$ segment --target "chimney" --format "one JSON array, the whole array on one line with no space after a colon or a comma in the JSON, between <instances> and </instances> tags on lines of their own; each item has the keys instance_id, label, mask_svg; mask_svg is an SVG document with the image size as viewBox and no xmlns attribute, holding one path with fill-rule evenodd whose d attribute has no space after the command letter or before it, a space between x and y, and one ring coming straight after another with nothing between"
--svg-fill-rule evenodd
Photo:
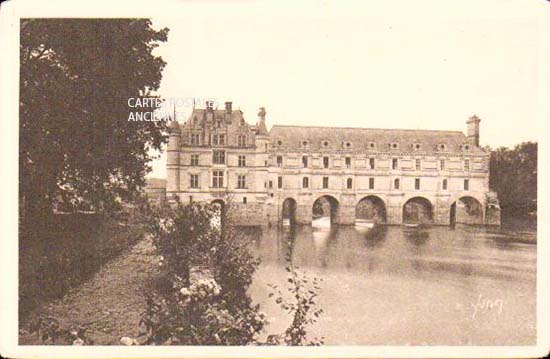
<instances>
[{"instance_id":1,"label":"chimney","mask_svg":"<svg viewBox=\"0 0 550 359\"><path fill-rule=\"evenodd\" d=\"M481 120L475 115L474 115L468 119L467 124L467 134L468 142L471 144L479 147L480 133L479 124Z\"/></svg>"},{"instance_id":2,"label":"chimney","mask_svg":"<svg viewBox=\"0 0 550 359\"><path fill-rule=\"evenodd\" d=\"M260 107L258 114L259 120L259 122L257 126L258 128L257 134L260 135L266 136L268 134L265 122L266 111L264 107Z\"/></svg>"},{"instance_id":3,"label":"chimney","mask_svg":"<svg viewBox=\"0 0 550 359\"><path fill-rule=\"evenodd\" d=\"M232 102L225 102L225 109L227 113L231 113L232 111Z\"/></svg>"}]
</instances>

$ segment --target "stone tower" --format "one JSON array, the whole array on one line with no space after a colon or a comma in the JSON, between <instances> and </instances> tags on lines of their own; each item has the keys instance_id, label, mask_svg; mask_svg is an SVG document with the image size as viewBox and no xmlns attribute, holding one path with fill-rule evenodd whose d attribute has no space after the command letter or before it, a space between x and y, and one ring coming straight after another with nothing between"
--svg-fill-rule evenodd
<instances>
[{"instance_id":1,"label":"stone tower","mask_svg":"<svg viewBox=\"0 0 550 359\"><path fill-rule=\"evenodd\" d=\"M480 129L479 124L481 120L475 115L474 115L467 120L467 136L469 143L478 147L479 147L480 133Z\"/></svg>"}]
</instances>

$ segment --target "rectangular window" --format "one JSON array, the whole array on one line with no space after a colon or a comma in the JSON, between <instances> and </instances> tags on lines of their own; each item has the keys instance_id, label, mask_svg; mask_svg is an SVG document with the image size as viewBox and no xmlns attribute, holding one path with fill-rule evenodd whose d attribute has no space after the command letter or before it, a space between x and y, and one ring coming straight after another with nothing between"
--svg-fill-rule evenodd
<instances>
[{"instance_id":1,"label":"rectangular window","mask_svg":"<svg viewBox=\"0 0 550 359\"><path fill-rule=\"evenodd\" d=\"M351 166L351 159L350 157L346 157L345 160L345 162L346 168L350 168Z\"/></svg>"},{"instance_id":2,"label":"rectangular window","mask_svg":"<svg viewBox=\"0 0 550 359\"><path fill-rule=\"evenodd\" d=\"M394 158L392 160L392 168L393 170L397 170L398 166L398 159Z\"/></svg>"},{"instance_id":3,"label":"rectangular window","mask_svg":"<svg viewBox=\"0 0 550 359\"><path fill-rule=\"evenodd\" d=\"M394 189L399 189L400 185L400 181L399 179L395 179L394 182Z\"/></svg>"},{"instance_id":4,"label":"rectangular window","mask_svg":"<svg viewBox=\"0 0 550 359\"><path fill-rule=\"evenodd\" d=\"M309 179L308 177L304 177L303 180L303 188L309 188Z\"/></svg>"},{"instance_id":5,"label":"rectangular window","mask_svg":"<svg viewBox=\"0 0 550 359\"><path fill-rule=\"evenodd\" d=\"M470 180L466 179L464 181L464 190L469 190L469 181Z\"/></svg>"},{"instance_id":6,"label":"rectangular window","mask_svg":"<svg viewBox=\"0 0 550 359\"><path fill-rule=\"evenodd\" d=\"M415 190L419 190L420 188L420 180L421 179L417 178L415 180Z\"/></svg>"},{"instance_id":7,"label":"rectangular window","mask_svg":"<svg viewBox=\"0 0 550 359\"><path fill-rule=\"evenodd\" d=\"M283 161L283 157L281 156L277 156L276 163L277 161L277 167L282 167Z\"/></svg>"},{"instance_id":8,"label":"rectangular window","mask_svg":"<svg viewBox=\"0 0 550 359\"><path fill-rule=\"evenodd\" d=\"M189 196L189 203L193 203L193 196Z\"/></svg>"},{"instance_id":9,"label":"rectangular window","mask_svg":"<svg viewBox=\"0 0 550 359\"><path fill-rule=\"evenodd\" d=\"M246 167L246 156L243 155L239 155L238 158L238 166L241 167Z\"/></svg>"},{"instance_id":10,"label":"rectangular window","mask_svg":"<svg viewBox=\"0 0 550 359\"><path fill-rule=\"evenodd\" d=\"M239 135L238 138L238 146L241 147L245 147L246 145L246 136L244 135Z\"/></svg>"},{"instance_id":11,"label":"rectangular window","mask_svg":"<svg viewBox=\"0 0 550 359\"><path fill-rule=\"evenodd\" d=\"M217 134L213 134L211 138L211 141L212 145L218 145L218 136Z\"/></svg>"},{"instance_id":12,"label":"rectangular window","mask_svg":"<svg viewBox=\"0 0 550 359\"><path fill-rule=\"evenodd\" d=\"M443 190L447 190L447 187L448 183L447 179L444 179L442 184L442 188Z\"/></svg>"},{"instance_id":13,"label":"rectangular window","mask_svg":"<svg viewBox=\"0 0 550 359\"><path fill-rule=\"evenodd\" d=\"M370 169L375 169L375 159L373 158L371 158L370 157L369 162Z\"/></svg>"},{"instance_id":14,"label":"rectangular window","mask_svg":"<svg viewBox=\"0 0 550 359\"><path fill-rule=\"evenodd\" d=\"M199 156L198 154L195 154L191 155L191 166L199 166Z\"/></svg>"},{"instance_id":15,"label":"rectangular window","mask_svg":"<svg viewBox=\"0 0 550 359\"><path fill-rule=\"evenodd\" d=\"M440 162L440 168L441 170L445 170L445 166L446 162L445 164L445 159L441 159Z\"/></svg>"},{"instance_id":16,"label":"rectangular window","mask_svg":"<svg viewBox=\"0 0 550 359\"><path fill-rule=\"evenodd\" d=\"M199 141L200 135L198 134L193 133L191 134L190 135L190 144L194 145L198 145L200 144Z\"/></svg>"},{"instance_id":17,"label":"rectangular window","mask_svg":"<svg viewBox=\"0 0 550 359\"><path fill-rule=\"evenodd\" d=\"M278 188L281 189L283 184L283 182L282 184L283 180L282 176L279 176L278 179Z\"/></svg>"},{"instance_id":18,"label":"rectangular window","mask_svg":"<svg viewBox=\"0 0 550 359\"><path fill-rule=\"evenodd\" d=\"M415 167L417 171L420 171L421 169L421 161L420 159L416 159L415 162Z\"/></svg>"},{"instance_id":19,"label":"rectangular window","mask_svg":"<svg viewBox=\"0 0 550 359\"><path fill-rule=\"evenodd\" d=\"M243 204L246 204L247 202L247 197L243 197Z\"/></svg>"},{"instance_id":20,"label":"rectangular window","mask_svg":"<svg viewBox=\"0 0 550 359\"><path fill-rule=\"evenodd\" d=\"M225 164L225 151L218 150L214 150L213 153L213 163L216 164Z\"/></svg>"},{"instance_id":21,"label":"rectangular window","mask_svg":"<svg viewBox=\"0 0 550 359\"><path fill-rule=\"evenodd\" d=\"M220 134L219 137L219 145L225 145L225 136L224 134Z\"/></svg>"},{"instance_id":22,"label":"rectangular window","mask_svg":"<svg viewBox=\"0 0 550 359\"><path fill-rule=\"evenodd\" d=\"M199 186L199 176L196 174L191 174L190 177L190 188L198 188Z\"/></svg>"},{"instance_id":23,"label":"rectangular window","mask_svg":"<svg viewBox=\"0 0 550 359\"><path fill-rule=\"evenodd\" d=\"M329 178L327 177L323 177L323 189L327 189L329 185Z\"/></svg>"},{"instance_id":24,"label":"rectangular window","mask_svg":"<svg viewBox=\"0 0 550 359\"><path fill-rule=\"evenodd\" d=\"M217 188L223 188L224 178L224 171L213 171L213 177L212 187Z\"/></svg>"},{"instance_id":25,"label":"rectangular window","mask_svg":"<svg viewBox=\"0 0 550 359\"><path fill-rule=\"evenodd\" d=\"M273 188L273 181L271 180L269 180L269 187L270 189Z\"/></svg>"},{"instance_id":26,"label":"rectangular window","mask_svg":"<svg viewBox=\"0 0 550 359\"><path fill-rule=\"evenodd\" d=\"M353 182L352 178L348 178L347 181L347 189L352 189L353 185Z\"/></svg>"},{"instance_id":27,"label":"rectangular window","mask_svg":"<svg viewBox=\"0 0 550 359\"><path fill-rule=\"evenodd\" d=\"M469 159L465 159L464 162L464 169L465 171L469 171L470 169L470 163Z\"/></svg>"},{"instance_id":28,"label":"rectangular window","mask_svg":"<svg viewBox=\"0 0 550 359\"><path fill-rule=\"evenodd\" d=\"M302 164L304 168L307 168L308 166L308 158L307 156L303 156L302 159Z\"/></svg>"},{"instance_id":29,"label":"rectangular window","mask_svg":"<svg viewBox=\"0 0 550 359\"><path fill-rule=\"evenodd\" d=\"M323 164L324 168L329 168L329 157L323 157Z\"/></svg>"},{"instance_id":30,"label":"rectangular window","mask_svg":"<svg viewBox=\"0 0 550 359\"><path fill-rule=\"evenodd\" d=\"M238 175L238 179L237 188L240 189L245 189L246 187L246 176L244 175Z\"/></svg>"},{"instance_id":31,"label":"rectangular window","mask_svg":"<svg viewBox=\"0 0 550 359\"><path fill-rule=\"evenodd\" d=\"M375 179L373 178L369 178L369 189L374 189L374 183Z\"/></svg>"}]
</instances>

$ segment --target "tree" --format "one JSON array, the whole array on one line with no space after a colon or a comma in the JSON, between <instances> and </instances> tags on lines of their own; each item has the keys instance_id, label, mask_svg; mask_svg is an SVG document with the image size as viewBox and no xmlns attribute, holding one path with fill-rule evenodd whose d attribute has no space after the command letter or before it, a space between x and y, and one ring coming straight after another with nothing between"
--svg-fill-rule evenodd
<instances>
[{"instance_id":1,"label":"tree","mask_svg":"<svg viewBox=\"0 0 550 359\"><path fill-rule=\"evenodd\" d=\"M537 157L538 147L536 142L526 142L518 145L511 149L503 147L491 151L490 164L490 188L497 192L504 216L516 215L514 216L524 216L537 211Z\"/></svg>"},{"instance_id":2,"label":"tree","mask_svg":"<svg viewBox=\"0 0 550 359\"><path fill-rule=\"evenodd\" d=\"M119 199L131 199L144 184L144 175L150 170L151 150L159 150L166 139L166 122L129 122L129 113L137 109L128 107L128 97L152 97L159 87L165 62L152 53L159 43L167 40L168 29L154 30L148 19L21 19L20 62L20 201L26 212L50 210L55 199L60 198L71 203L88 202L96 209L108 208ZM152 107L138 110L151 111Z\"/></svg>"}]
</instances>

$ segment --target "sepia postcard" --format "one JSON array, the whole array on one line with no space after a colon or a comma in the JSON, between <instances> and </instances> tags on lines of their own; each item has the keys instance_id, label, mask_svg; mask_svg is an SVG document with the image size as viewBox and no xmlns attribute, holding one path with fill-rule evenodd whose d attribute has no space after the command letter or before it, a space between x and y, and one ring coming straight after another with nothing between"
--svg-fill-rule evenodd
<instances>
[{"instance_id":1,"label":"sepia postcard","mask_svg":"<svg viewBox=\"0 0 550 359\"><path fill-rule=\"evenodd\" d=\"M541 0L304 1L220 0L86 2L13 0L0 4L1 68L2 217L0 312L0 355L11 358L74 357L190 358L545 357L550 351L549 321L548 224L548 146L550 126L550 42L550 2Z\"/></svg>"}]
</instances>

